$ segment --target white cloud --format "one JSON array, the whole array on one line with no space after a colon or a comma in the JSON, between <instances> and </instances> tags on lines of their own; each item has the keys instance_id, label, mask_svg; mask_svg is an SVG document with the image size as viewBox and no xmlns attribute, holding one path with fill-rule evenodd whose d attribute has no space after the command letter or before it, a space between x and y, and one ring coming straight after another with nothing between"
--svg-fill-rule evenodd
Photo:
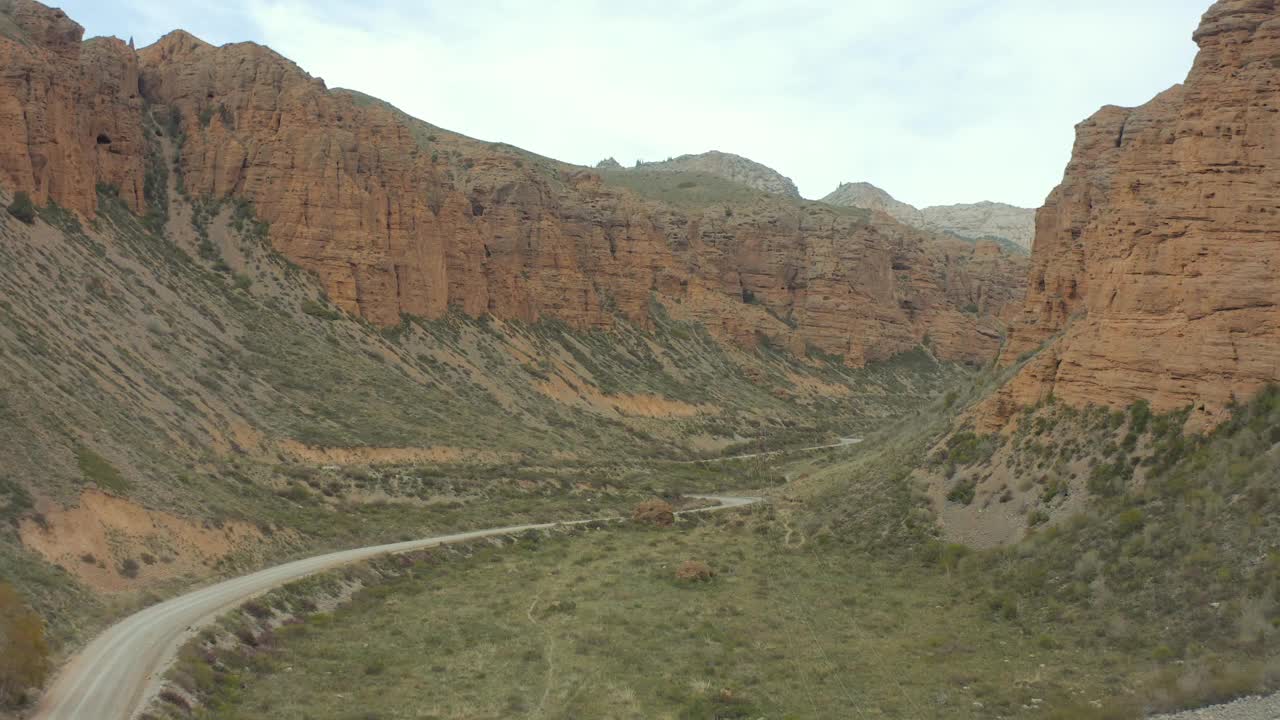
<instances>
[{"instance_id":1,"label":"white cloud","mask_svg":"<svg viewBox=\"0 0 1280 720\"><path fill-rule=\"evenodd\" d=\"M1076 0L923 0L822 2L753 0L614 3L606 0L565 0L560 2L371 0L363 3L242 0L215 14L178 5L149 13L146 30L166 20L216 42L247 38L265 42L333 86L350 87L380 97L429 122L484 139L503 141L567 161L588 164L611 154L625 163L717 148L746 155L793 177L807 197L823 196L842 180L869 180L918 205L991 199L1036 206L1062 175L1076 124L1105 103L1138 104L1184 77L1195 51L1189 37L1208 0Z\"/></svg>"}]
</instances>

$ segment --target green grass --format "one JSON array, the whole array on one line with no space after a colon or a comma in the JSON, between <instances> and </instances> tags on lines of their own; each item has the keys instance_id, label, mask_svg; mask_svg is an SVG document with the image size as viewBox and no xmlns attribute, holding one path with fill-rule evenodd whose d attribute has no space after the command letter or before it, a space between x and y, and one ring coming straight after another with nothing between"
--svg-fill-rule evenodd
<instances>
[{"instance_id":1,"label":"green grass","mask_svg":"<svg viewBox=\"0 0 1280 720\"><path fill-rule=\"evenodd\" d=\"M607 184L628 189L645 198L685 208L701 208L717 204L744 205L772 196L746 186L705 173L690 171L672 172L636 168L619 170L598 170Z\"/></svg>"},{"instance_id":2,"label":"green grass","mask_svg":"<svg viewBox=\"0 0 1280 720\"><path fill-rule=\"evenodd\" d=\"M13 13L15 8L15 4L14 0L0 0L0 36L10 40L25 44L29 44L29 39L26 32L15 23L13 19Z\"/></svg>"},{"instance_id":3,"label":"green grass","mask_svg":"<svg viewBox=\"0 0 1280 720\"><path fill-rule=\"evenodd\" d=\"M60 231L48 246L26 241L27 227L5 214L0 231L0 351L9 381L0 404L0 567L46 620L55 655L67 652L103 624L193 580L146 586L99 603L67 573L48 565L15 537L18 518L34 516L34 493L57 504L72 507L88 482L145 506L212 523L239 519L269 532L259 552L227 557L208 573L223 577L316 551L515 521L602 514L653 495L776 485L781 477L772 463L724 463L719 475L665 460L722 455L749 437L748 449L813 445L838 436L855 435L926 400L969 372L933 362L921 352L862 369L727 346L696 325L671 318L655 297L651 330L620 323L613 332L581 332L557 323L503 323L451 313L439 319L406 318L397 329L379 330L324 303L312 276L282 259L268 244L268 231L249 206L170 196L172 157L162 157L173 128L152 143L145 191L154 211L141 218L130 213L110 187L101 187L99 216L85 223L55 204L39 208L40 219ZM339 448L446 447L464 453L456 462L365 469L367 480L318 467L299 466L270 443L277 438ZM651 395L705 406L708 411L685 417L648 417L615 413L578 402L578 395ZM795 377L849 388L849 394L791 395ZM165 220L191 212L184 239L163 234ZM566 400L552 399L536 386L559 379L574 388ZM263 445L234 433L234 427L252 427L269 440ZM128 559L103 551L95 557L115 569ZM235 274L212 269L221 259Z\"/></svg>"},{"instance_id":4,"label":"green grass","mask_svg":"<svg viewBox=\"0 0 1280 720\"><path fill-rule=\"evenodd\" d=\"M76 460L85 481L96 483L100 488L119 494L125 494L132 488L132 482L127 479L106 459L91 449L81 446L76 451Z\"/></svg>"},{"instance_id":5,"label":"green grass","mask_svg":"<svg viewBox=\"0 0 1280 720\"><path fill-rule=\"evenodd\" d=\"M977 552L942 542L909 471L949 423L945 414L895 425L850 455L812 458L790 466L803 476L782 491L789 502L680 525L666 532L623 525L578 536L532 537L450 562L424 561L393 582L359 593L350 606L309 620L228 666L245 668L211 690L202 717L395 716L396 707L430 698L423 710L434 717L797 717L832 716L974 718L1004 717L1123 718L1224 700L1276 684L1280 566L1273 494L1280 392L1267 391L1160 473L1011 548ZM1169 444L1180 414L1146 417L1140 449ZM710 583L681 584L672 575L684 560L706 561L717 573ZM1122 432L1103 412L1083 415Z\"/></svg>"},{"instance_id":6,"label":"green grass","mask_svg":"<svg viewBox=\"0 0 1280 720\"><path fill-rule=\"evenodd\" d=\"M746 522L733 518L672 531L619 528L591 537L528 538L504 549L485 549L453 562L423 561L410 575L360 593L351 605L285 629L270 647L223 663L232 676L208 678L215 691L199 718L391 717L408 702L433 717L503 718L516 717L748 718L849 716L989 718L994 714L1040 716L1020 709L1036 698L1052 704L1083 682L1104 682L1105 669L1091 670L1073 651L1050 648L980 607L957 601L957 582L932 567L895 565L860 556L780 547L781 529L763 512ZM717 573L711 582L689 584L674 580L675 568L686 559L706 561ZM1021 682L1005 682L1012 670Z\"/></svg>"}]
</instances>

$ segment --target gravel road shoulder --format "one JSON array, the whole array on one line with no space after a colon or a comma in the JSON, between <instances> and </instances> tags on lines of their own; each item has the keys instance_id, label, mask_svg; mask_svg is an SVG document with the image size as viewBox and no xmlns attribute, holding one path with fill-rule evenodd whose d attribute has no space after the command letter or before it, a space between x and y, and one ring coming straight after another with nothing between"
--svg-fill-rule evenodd
<instances>
[{"instance_id":1,"label":"gravel road shoulder","mask_svg":"<svg viewBox=\"0 0 1280 720\"><path fill-rule=\"evenodd\" d=\"M1280 720L1280 694L1263 697L1252 697L1221 705L1151 718L1151 720Z\"/></svg>"}]
</instances>

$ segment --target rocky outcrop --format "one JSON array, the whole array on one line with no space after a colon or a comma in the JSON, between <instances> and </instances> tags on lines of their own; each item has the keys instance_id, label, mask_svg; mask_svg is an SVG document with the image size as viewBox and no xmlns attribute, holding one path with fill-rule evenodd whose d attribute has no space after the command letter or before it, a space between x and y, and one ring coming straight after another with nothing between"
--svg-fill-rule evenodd
<instances>
[{"instance_id":1,"label":"rocky outcrop","mask_svg":"<svg viewBox=\"0 0 1280 720\"><path fill-rule=\"evenodd\" d=\"M734 154L714 151L704 153L686 155L660 162L638 163L636 167L651 172L692 172L703 173L741 184L756 190L800 200L800 193L791 179L762 164Z\"/></svg>"},{"instance_id":2,"label":"rocky outcrop","mask_svg":"<svg viewBox=\"0 0 1280 720\"><path fill-rule=\"evenodd\" d=\"M39 206L51 200L92 215L96 209L97 185L114 186L128 205L137 212L144 207L144 141L142 133L143 102L139 93L137 59L133 50L117 39L97 38L82 44L83 29L60 11L26 0L0 4L0 19L9 32L0 34L0 184L28 191Z\"/></svg>"},{"instance_id":3,"label":"rocky outcrop","mask_svg":"<svg viewBox=\"0 0 1280 720\"><path fill-rule=\"evenodd\" d=\"M1031 250L1035 227L1035 210L1001 203L984 201L977 203L927 207L922 210L924 229L953 235L966 239L992 239L1005 240L1027 251Z\"/></svg>"},{"instance_id":4,"label":"rocky outcrop","mask_svg":"<svg viewBox=\"0 0 1280 720\"><path fill-rule=\"evenodd\" d=\"M1074 405L1095 404L1117 406L1147 399L1158 412L1194 405L1193 424L1203 426L1217 423L1233 402L1280 378L1280 209L1280 144L1280 7L1272 0L1225 0L1212 5L1194 36L1201 49L1187 80L1139 108L1107 107L1077 127L1075 150L1062 182L1039 212L1026 302L1002 359L1007 364L1044 345L1048 347L980 413L986 427L1001 427L1017 407L1050 395Z\"/></svg>"},{"instance_id":5,"label":"rocky outcrop","mask_svg":"<svg viewBox=\"0 0 1280 720\"><path fill-rule=\"evenodd\" d=\"M905 224L918 228L924 227L924 217L919 209L896 199L886 191L870 183L864 182L843 183L834 191L822 199L822 202L837 206L854 207L883 212Z\"/></svg>"},{"instance_id":6,"label":"rocky outcrop","mask_svg":"<svg viewBox=\"0 0 1280 720\"><path fill-rule=\"evenodd\" d=\"M799 354L815 351L857 365L886 358L928 342L942 359L985 362L997 353L1002 328L995 319L1026 273L1008 271L1010 260L993 248L935 238L891 221L773 194L678 208L602 181L599 172L537 156L506 145L482 142L410 118L384 102L350 91L335 91L267 48L249 43L214 47L178 30L136 54L116 40L56 47L87 69L51 71L50 87L71 88L69 78L80 78L79 90L52 104L30 96L27 117L44 112L83 118L71 135L81 140L105 133L110 145L27 144L28 134L0 128L0 142L15 158L60 152L58 172L8 174L6 186L41 191L75 211L94 212L96 183L116 184L135 211L143 209L143 97L152 118L147 125L179 147L177 173L189 195L248 201L259 218L269 224L273 247L317 276L334 303L381 326L397 325L405 315L436 318L453 306L470 314L528 321L554 317L576 328L610 328L619 316L643 328L651 322L655 299L675 315L703 323L716 335L745 345L772 344ZM0 38L2 50L18 58L26 47ZM740 166L735 156L708 153L730 169ZM41 60L27 60L35 77Z\"/></svg>"},{"instance_id":7,"label":"rocky outcrop","mask_svg":"<svg viewBox=\"0 0 1280 720\"><path fill-rule=\"evenodd\" d=\"M988 202L927 207L922 210L894 198L887 192L869 183L843 183L822 201L839 206L856 207L884 212L904 223L918 228L971 240L988 239L1003 240L1029 251L1033 240L1035 211L1002 203Z\"/></svg>"}]
</instances>

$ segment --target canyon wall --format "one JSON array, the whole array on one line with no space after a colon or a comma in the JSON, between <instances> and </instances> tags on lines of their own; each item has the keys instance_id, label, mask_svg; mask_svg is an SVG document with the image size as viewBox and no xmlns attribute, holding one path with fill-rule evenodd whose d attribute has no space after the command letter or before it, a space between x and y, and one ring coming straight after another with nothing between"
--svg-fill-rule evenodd
<instances>
[{"instance_id":1,"label":"canyon wall","mask_svg":"<svg viewBox=\"0 0 1280 720\"><path fill-rule=\"evenodd\" d=\"M96 209L98 183L117 187L123 200L136 212L144 207L144 169L145 145L141 128L143 102L138 89L139 68L135 52L118 39L97 38L82 44L83 29L59 10L20 0L0 7L0 184L28 192L39 206L51 199L90 214Z\"/></svg>"},{"instance_id":2,"label":"canyon wall","mask_svg":"<svg viewBox=\"0 0 1280 720\"><path fill-rule=\"evenodd\" d=\"M981 411L981 422L987 428L1002 427L1017 408L1050 396L1072 404L1121 406L1146 399L1160 412L1194 405L1193 425L1204 427L1218 423L1233 400L1243 400L1264 384L1280 380L1280 102L1280 16L1275 0L1224 0L1211 6L1193 38L1201 48L1185 84L1173 87L1140 108L1107 107L1077 127L1075 150L1062 182L1040 210L1025 305L1017 317L1001 362L1009 364L1037 349L1046 348Z\"/></svg>"},{"instance_id":3,"label":"canyon wall","mask_svg":"<svg viewBox=\"0 0 1280 720\"><path fill-rule=\"evenodd\" d=\"M0 124L0 160L4 184L91 216L96 208L95 185L114 184L135 211L147 211L144 187L148 147L142 128L171 146L182 187L190 196L249 201L258 218L269 223L272 246L319 278L334 303L379 325L395 325L406 315L438 318L450 308L518 320L559 319L576 328L609 328L618 315L643 327L650 322L655 297L673 314L702 322L716 335L745 344L769 343L800 353L816 351L862 365L928 343L944 359L981 363L994 357L1001 343L1000 311L1019 291L1026 273L994 247L955 243L890 221L784 197L763 195L752 201L677 208L610 185L594 170L557 162L507 145L478 141L411 118L387 104L352 91L334 90L266 47L245 43L214 47L178 30L136 53L115 39L79 42L81 30L59 13L27 0L14 0L7 13L24 29L22 38L0 37L0 58L11 58L26 70L4 74L0 111L27 124Z\"/></svg>"}]
</instances>

